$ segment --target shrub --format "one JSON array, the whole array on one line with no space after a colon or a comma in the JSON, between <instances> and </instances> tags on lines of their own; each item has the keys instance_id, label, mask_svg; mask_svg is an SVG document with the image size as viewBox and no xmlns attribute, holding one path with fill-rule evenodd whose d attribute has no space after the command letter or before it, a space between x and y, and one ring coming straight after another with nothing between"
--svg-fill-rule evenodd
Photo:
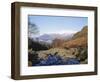
<instances>
[{"instance_id":1,"label":"shrub","mask_svg":"<svg viewBox=\"0 0 100 82\"><path fill-rule=\"evenodd\" d=\"M34 53L28 53L28 61L32 62L32 66L34 64L37 64L39 62L38 59L38 55L35 51Z\"/></svg>"}]
</instances>

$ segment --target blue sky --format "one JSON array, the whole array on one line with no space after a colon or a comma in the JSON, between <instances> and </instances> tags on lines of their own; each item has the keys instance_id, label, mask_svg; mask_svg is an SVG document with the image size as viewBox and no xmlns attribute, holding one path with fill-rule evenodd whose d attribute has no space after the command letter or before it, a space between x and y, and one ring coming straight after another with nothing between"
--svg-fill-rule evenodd
<instances>
[{"instance_id":1,"label":"blue sky","mask_svg":"<svg viewBox=\"0 0 100 82\"><path fill-rule=\"evenodd\" d=\"M68 34L73 33L74 33L81 30L85 25L88 25L88 18L86 17L76 17L62 16L39 16L35 15L37 16L33 15L29 15L28 17L30 20L30 22L35 24L35 26L36 24L39 30L40 34L55 33L70 33Z\"/></svg>"}]
</instances>

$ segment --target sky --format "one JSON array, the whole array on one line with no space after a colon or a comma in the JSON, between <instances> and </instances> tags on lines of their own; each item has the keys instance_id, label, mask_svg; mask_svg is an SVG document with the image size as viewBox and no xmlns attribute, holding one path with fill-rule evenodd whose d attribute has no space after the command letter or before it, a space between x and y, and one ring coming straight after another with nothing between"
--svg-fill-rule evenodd
<instances>
[{"instance_id":1,"label":"sky","mask_svg":"<svg viewBox=\"0 0 100 82\"><path fill-rule=\"evenodd\" d=\"M43 16L39 15L41 16L37 15L29 15L28 18L30 20L27 20L34 24L38 27L39 33L40 35L44 34L57 33L61 34L64 33L69 33L67 34L75 33L79 31L86 25L88 25L88 18L86 17L77 17L63 16Z\"/></svg>"}]
</instances>

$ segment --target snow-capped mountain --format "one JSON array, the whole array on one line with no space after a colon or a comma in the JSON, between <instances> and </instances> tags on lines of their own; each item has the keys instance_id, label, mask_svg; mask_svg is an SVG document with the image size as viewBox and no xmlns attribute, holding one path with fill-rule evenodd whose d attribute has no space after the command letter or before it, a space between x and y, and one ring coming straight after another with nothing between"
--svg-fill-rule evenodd
<instances>
[{"instance_id":1,"label":"snow-capped mountain","mask_svg":"<svg viewBox=\"0 0 100 82\"><path fill-rule=\"evenodd\" d=\"M34 38L35 41L43 42L52 43L53 40L56 39L62 39L66 40L72 38L73 34L68 34L64 33L62 34L58 34L54 33L56 34L44 34Z\"/></svg>"}]
</instances>

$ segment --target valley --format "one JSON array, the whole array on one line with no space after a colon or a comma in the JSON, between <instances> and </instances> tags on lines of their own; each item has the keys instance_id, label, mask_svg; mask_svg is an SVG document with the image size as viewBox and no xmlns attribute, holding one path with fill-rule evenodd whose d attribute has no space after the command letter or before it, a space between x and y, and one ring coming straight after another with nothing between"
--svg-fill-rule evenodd
<instances>
[{"instance_id":1,"label":"valley","mask_svg":"<svg viewBox=\"0 0 100 82\"><path fill-rule=\"evenodd\" d=\"M83 64L87 64L88 62L88 26L84 26L81 30L75 33L67 34L66 33L60 34L55 33L51 34L44 34L34 38L28 38L28 66L42 66L59 65L66 65Z\"/></svg>"}]
</instances>

